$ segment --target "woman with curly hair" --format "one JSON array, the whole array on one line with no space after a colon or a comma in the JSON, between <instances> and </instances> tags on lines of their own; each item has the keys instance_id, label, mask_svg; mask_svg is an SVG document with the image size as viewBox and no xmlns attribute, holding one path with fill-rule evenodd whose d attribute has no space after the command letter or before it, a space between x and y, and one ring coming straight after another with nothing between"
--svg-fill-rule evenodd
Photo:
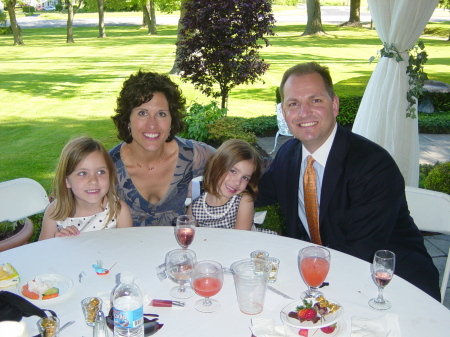
<instances>
[{"instance_id":1,"label":"woman with curly hair","mask_svg":"<svg viewBox=\"0 0 450 337\"><path fill-rule=\"evenodd\" d=\"M131 209L134 226L152 226L171 225L174 218L185 213L185 200L188 195L189 185L192 179L203 174L205 164L210 155L214 152L214 148L200 142L184 139L176 136L184 127L183 120L186 102L178 86L166 75L139 70L136 74L132 74L124 83L121 91L117 100L116 114L112 117L118 131L118 138L123 141L111 150L110 154L117 168L119 197L127 203Z\"/></svg>"}]
</instances>

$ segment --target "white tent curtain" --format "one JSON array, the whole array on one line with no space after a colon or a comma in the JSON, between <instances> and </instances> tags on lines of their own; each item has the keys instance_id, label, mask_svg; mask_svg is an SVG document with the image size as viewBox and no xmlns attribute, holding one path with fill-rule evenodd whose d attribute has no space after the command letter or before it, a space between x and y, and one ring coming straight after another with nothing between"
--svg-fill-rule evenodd
<instances>
[{"instance_id":1,"label":"white tent curtain","mask_svg":"<svg viewBox=\"0 0 450 337\"><path fill-rule=\"evenodd\" d=\"M409 56L407 51L414 46L424 29L437 5L439 0L368 0L369 9L377 32L382 42L388 46L392 44L400 52L404 61L397 62L395 58L381 57L370 79L357 114L352 130L384 147L393 157L399 167L407 185L417 187L419 178L419 152L418 119L406 118L408 104L406 96L409 89L409 77L406 73ZM415 107L417 116L417 101Z\"/></svg>"}]
</instances>

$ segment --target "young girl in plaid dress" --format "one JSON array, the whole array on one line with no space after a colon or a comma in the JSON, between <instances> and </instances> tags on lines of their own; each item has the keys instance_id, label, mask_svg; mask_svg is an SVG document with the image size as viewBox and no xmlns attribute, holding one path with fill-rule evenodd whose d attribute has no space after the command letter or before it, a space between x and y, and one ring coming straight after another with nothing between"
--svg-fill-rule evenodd
<instances>
[{"instance_id":1,"label":"young girl in plaid dress","mask_svg":"<svg viewBox=\"0 0 450 337\"><path fill-rule=\"evenodd\" d=\"M258 190L258 181L260 177L262 163L258 152L248 143L241 140L234 139L224 142L214 154L209 158L205 168L203 183L204 192L196 199L192 203L189 207L187 213L194 215L200 227L230 228L246 230L251 230L253 224L254 208L254 203Z\"/></svg>"}]
</instances>

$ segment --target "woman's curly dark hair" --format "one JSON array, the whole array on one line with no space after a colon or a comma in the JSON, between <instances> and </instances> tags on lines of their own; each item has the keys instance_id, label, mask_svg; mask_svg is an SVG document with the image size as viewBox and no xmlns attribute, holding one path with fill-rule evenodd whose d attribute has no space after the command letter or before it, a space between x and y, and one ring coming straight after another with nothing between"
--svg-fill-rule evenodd
<instances>
[{"instance_id":1,"label":"woman's curly dark hair","mask_svg":"<svg viewBox=\"0 0 450 337\"><path fill-rule=\"evenodd\" d=\"M182 131L184 127L184 117L186 100L178 86L166 75L153 72L147 72L140 70L136 74L132 74L124 83L121 91L117 99L117 106L115 110L116 114L112 117L118 131L118 138L128 143L131 143L132 137L128 127L130 120L130 116L133 109L151 100L155 92L160 92L164 94L169 104L169 111L172 119L171 124L171 130L168 138L165 142L170 142L176 134Z\"/></svg>"}]
</instances>

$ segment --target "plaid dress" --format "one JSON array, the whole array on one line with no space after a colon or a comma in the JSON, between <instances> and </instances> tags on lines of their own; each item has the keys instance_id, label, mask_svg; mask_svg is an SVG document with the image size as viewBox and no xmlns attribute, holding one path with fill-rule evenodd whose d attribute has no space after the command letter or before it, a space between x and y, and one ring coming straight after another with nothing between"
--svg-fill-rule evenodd
<instances>
[{"instance_id":1,"label":"plaid dress","mask_svg":"<svg viewBox=\"0 0 450 337\"><path fill-rule=\"evenodd\" d=\"M234 228L237 217L238 210L239 206L242 196L242 194L237 195L229 200L228 202L223 205L219 206L210 206L204 201L205 193L203 193L192 202L192 213L197 221L199 227L228 228Z\"/></svg>"}]
</instances>

